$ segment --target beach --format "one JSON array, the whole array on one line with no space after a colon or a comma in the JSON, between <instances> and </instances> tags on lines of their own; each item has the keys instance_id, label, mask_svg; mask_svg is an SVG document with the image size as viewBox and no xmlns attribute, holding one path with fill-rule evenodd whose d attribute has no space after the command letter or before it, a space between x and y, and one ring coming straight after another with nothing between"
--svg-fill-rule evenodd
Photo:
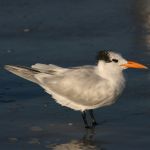
<instances>
[{"instance_id":1,"label":"beach","mask_svg":"<svg viewBox=\"0 0 150 150\"><path fill-rule=\"evenodd\" d=\"M129 69L124 71L127 82L125 90L116 103L110 106L97 109L94 112L99 124L95 129L85 129L80 112L63 107L56 103L54 99L41 88L37 85L14 75L3 69L5 64L30 66L33 64L38 63L53 64L64 67L70 67L84 65L96 65L95 58L98 51L103 50L112 50L122 54L126 59L135 61L149 66L150 62L149 58L150 56L150 40L149 31L150 27L149 16L150 9L148 0L139 1L129 0L113 0L108 2L104 0L86 1L50 1L46 0L42 1L39 0L5 1L0 0L0 7L1 12L0 17L0 96L0 141L1 149L6 150L42 150L46 149L61 150L150 150L150 74L149 70L140 70Z\"/></svg>"}]
</instances>

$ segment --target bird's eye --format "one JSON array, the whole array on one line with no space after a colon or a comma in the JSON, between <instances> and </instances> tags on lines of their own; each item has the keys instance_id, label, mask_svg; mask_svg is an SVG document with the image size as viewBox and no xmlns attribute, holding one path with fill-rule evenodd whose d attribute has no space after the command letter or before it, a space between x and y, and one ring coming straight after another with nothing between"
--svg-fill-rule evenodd
<instances>
[{"instance_id":1,"label":"bird's eye","mask_svg":"<svg viewBox=\"0 0 150 150\"><path fill-rule=\"evenodd\" d=\"M116 59L112 59L113 62L117 63L119 61Z\"/></svg>"}]
</instances>

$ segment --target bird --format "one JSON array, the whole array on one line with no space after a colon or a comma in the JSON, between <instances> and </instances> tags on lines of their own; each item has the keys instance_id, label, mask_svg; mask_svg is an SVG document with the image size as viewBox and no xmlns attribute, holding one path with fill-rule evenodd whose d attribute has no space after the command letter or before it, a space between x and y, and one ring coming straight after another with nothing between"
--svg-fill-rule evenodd
<instances>
[{"instance_id":1,"label":"bird","mask_svg":"<svg viewBox=\"0 0 150 150\"><path fill-rule=\"evenodd\" d=\"M118 98L121 94L125 87L125 82L126 82L125 78L123 74L123 70L130 68L141 68L145 69L149 68L142 64L133 61L129 61L125 59L122 55L111 50L102 50L98 52L96 57L96 61L95 65L86 65L66 68L62 67L52 64L45 64L37 63L29 67L14 65L5 65L4 68L10 72L21 77L37 84L44 89L47 93L51 95L56 102L61 105L72 109L81 112L85 128L90 128L94 127L98 124L94 116L93 110L102 107L111 105L116 102ZM90 122L86 119L88 114L90 117Z\"/></svg>"}]
</instances>

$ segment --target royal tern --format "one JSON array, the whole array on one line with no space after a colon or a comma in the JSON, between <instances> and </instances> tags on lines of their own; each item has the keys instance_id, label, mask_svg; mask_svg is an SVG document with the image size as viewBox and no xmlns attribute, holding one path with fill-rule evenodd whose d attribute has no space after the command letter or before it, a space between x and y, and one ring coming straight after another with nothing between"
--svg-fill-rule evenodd
<instances>
[{"instance_id":1,"label":"royal tern","mask_svg":"<svg viewBox=\"0 0 150 150\"><path fill-rule=\"evenodd\" d=\"M6 65L5 69L25 79L32 81L40 86L49 94L56 100L56 102L62 105L82 112L83 120L86 128L90 127L87 121L86 112L88 111L90 115L91 119L92 126L98 125L96 121L93 114L93 109L113 104L117 99L122 92L125 86L125 79L123 75L123 70L129 68L148 68L141 64L132 61L128 61L119 54L112 51L103 51L99 52L97 56L97 64L92 66L92 65L83 66L68 68L64 68L51 64L40 64L38 63L29 67Z\"/></svg>"}]
</instances>

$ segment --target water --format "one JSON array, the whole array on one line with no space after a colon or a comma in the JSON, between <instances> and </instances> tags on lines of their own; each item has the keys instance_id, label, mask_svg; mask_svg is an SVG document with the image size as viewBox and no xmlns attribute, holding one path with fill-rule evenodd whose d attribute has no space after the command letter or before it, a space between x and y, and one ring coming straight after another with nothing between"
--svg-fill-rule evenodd
<instances>
[{"instance_id":1,"label":"water","mask_svg":"<svg viewBox=\"0 0 150 150\"><path fill-rule=\"evenodd\" d=\"M39 87L34 84L24 80L9 73L3 69L3 65L8 64L16 64L29 66L37 62L57 64L61 66L68 67L95 63L95 56L97 52L102 49L112 49L123 54L127 59L137 61L149 66L150 44L149 30L150 26L149 20L150 5L148 0L129 0L95 1L58 1L50 1L46 0L42 1L36 0L24 1L4 1L0 0L0 7L1 12L0 17L0 69L0 139L1 149L10 150L27 150L38 150L49 149L60 150L64 149L77 150L131 150L149 150L150 146L150 100L150 88L149 84L150 78L150 74L148 70L126 70L127 86L123 94L118 101L114 105L96 110L95 113L97 119L100 124L95 130L85 130L83 124L80 113L60 106L54 102L54 100Z\"/></svg>"}]
</instances>

